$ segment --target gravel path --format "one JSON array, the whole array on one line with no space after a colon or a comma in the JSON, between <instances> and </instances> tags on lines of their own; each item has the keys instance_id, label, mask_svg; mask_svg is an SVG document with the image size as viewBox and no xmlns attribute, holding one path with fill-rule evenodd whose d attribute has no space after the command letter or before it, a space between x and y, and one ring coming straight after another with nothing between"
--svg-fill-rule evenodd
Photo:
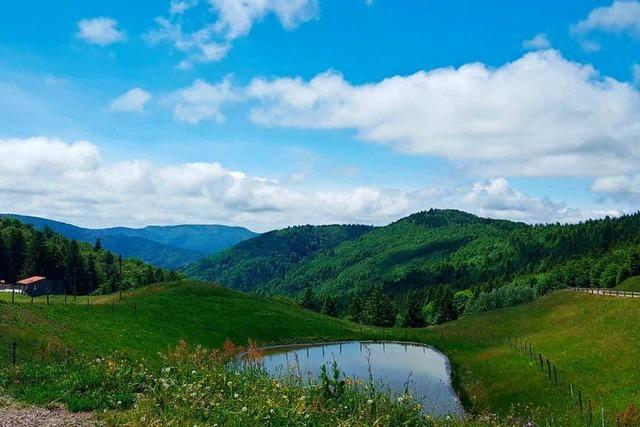
<instances>
[{"instance_id":1,"label":"gravel path","mask_svg":"<svg viewBox=\"0 0 640 427\"><path fill-rule=\"evenodd\" d=\"M72 413L62 408L48 409L23 405L19 404L14 401L7 398L0 397L0 427L77 427L94 426L93 417L91 413Z\"/></svg>"}]
</instances>

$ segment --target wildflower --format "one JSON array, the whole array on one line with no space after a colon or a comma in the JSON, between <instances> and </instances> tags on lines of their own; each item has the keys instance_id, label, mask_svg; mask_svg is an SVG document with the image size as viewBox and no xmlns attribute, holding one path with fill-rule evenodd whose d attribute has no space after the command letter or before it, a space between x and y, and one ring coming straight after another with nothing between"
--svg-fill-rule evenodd
<instances>
[{"instance_id":1,"label":"wildflower","mask_svg":"<svg viewBox=\"0 0 640 427\"><path fill-rule=\"evenodd\" d=\"M122 402L121 401L117 401L117 405L122 405Z\"/></svg>"},{"instance_id":2,"label":"wildflower","mask_svg":"<svg viewBox=\"0 0 640 427\"><path fill-rule=\"evenodd\" d=\"M373 404L373 400L372 399L368 399L367 402L369 405Z\"/></svg>"},{"instance_id":3,"label":"wildflower","mask_svg":"<svg viewBox=\"0 0 640 427\"><path fill-rule=\"evenodd\" d=\"M399 403L402 403L404 400L405 399L401 396L399 396L397 400L398 400Z\"/></svg>"},{"instance_id":4,"label":"wildflower","mask_svg":"<svg viewBox=\"0 0 640 427\"><path fill-rule=\"evenodd\" d=\"M96 358L95 361L98 365L99 364L101 363L101 359L100 358Z\"/></svg>"},{"instance_id":5,"label":"wildflower","mask_svg":"<svg viewBox=\"0 0 640 427\"><path fill-rule=\"evenodd\" d=\"M234 398L238 398L239 396L239 394L238 393L234 393L233 397L234 395Z\"/></svg>"},{"instance_id":6,"label":"wildflower","mask_svg":"<svg viewBox=\"0 0 640 427\"><path fill-rule=\"evenodd\" d=\"M196 370L192 370L191 373L193 375L195 375L197 373Z\"/></svg>"},{"instance_id":7,"label":"wildflower","mask_svg":"<svg viewBox=\"0 0 640 427\"><path fill-rule=\"evenodd\" d=\"M232 382L230 380L227 384L227 386L231 387L232 386Z\"/></svg>"},{"instance_id":8,"label":"wildflower","mask_svg":"<svg viewBox=\"0 0 640 427\"><path fill-rule=\"evenodd\" d=\"M241 408L242 412L246 412L247 411L247 407L245 406Z\"/></svg>"}]
</instances>

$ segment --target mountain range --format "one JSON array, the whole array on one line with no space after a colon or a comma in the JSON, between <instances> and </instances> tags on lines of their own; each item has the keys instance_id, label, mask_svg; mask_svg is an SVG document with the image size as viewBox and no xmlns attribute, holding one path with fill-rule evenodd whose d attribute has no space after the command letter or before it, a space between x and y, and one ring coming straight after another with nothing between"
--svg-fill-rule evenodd
<instances>
[{"instance_id":1,"label":"mountain range","mask_svg":"<svg viewBox=\"0 0 640 427\"><path fill-rule=\"evenodd\" d=\"M84 228L58 221L36 217L11 214L5 214L11 217L40 229L48 227L68 238L90 243L100 239L103 247L123 256L136 258L158 267L169 269L180 269L200 259L230 247L244 240L254 237L258 234L243 227L234 227L222 225L187 225L165 226L150 226L142 228L134 228L120 227L97 229Z\"/></svg>"}]
</instances>

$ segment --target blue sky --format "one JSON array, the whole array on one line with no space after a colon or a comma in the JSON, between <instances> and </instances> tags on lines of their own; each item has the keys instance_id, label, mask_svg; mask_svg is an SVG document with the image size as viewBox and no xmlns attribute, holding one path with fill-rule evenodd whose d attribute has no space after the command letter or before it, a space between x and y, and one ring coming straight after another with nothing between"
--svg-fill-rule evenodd
<instances>
[{"instance_id":1,"label":"blue sky","mask_svg":"<svg viewBox=\"0 0 640 427\"><path fill-rule=\"evenodd\" d=\"M532 222L571 221L635 211L640 193L640 97L640 2L631 0L527 1L414 0L171 0L127 2L115 1L69 1L63 9L44 1L11 2L0 17L0 153L15 160L0 167L0 200L9 212L47 216L89 226L201 223L238 224L261 230L301 223L361 222L383 224L415 211L435 207L459 208L483 215Z\"/></svg>"}]
</instances>

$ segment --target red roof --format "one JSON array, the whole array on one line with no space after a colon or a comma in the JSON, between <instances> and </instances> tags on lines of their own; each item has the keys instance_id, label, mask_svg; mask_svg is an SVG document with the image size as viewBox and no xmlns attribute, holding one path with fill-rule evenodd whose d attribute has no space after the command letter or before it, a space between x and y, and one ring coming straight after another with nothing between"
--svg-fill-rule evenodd
<instances>
[{"instance_id":1,"label":"red roof","mask_svg":"<svg viewBox=\"0 0 640 427\"><path fill-rule=\"evenodd\" d=\"M31 276L33 277L26 278L21 280L17 282L18 285L22 285L24 286L28 285L45 280L46 280L46 278L41 276Z\"/></svg>"}]
</instances>

